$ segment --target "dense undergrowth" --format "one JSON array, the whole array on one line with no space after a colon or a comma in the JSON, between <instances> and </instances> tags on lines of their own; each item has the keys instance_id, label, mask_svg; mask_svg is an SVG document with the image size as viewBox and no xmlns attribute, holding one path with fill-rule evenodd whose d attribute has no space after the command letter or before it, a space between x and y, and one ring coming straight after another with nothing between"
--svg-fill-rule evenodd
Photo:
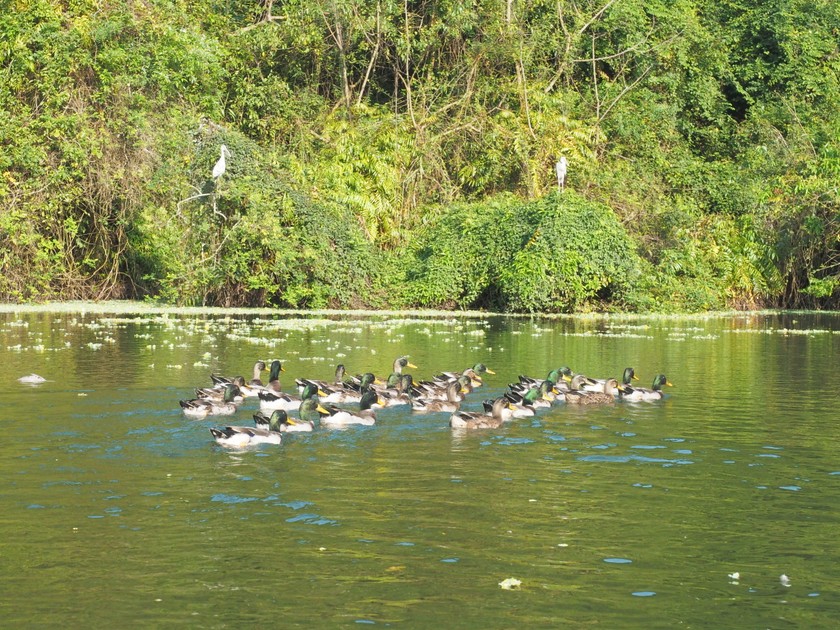
<instances>
[{"instance_id":1,"label":"dense undergrowth","mask_svg":"<svg viewBox=\"0 0 840 630\"><path fill-rule=\"evenodd\" d=\"M643 0L395 3L380 0L174 1L10 0L0 27L0 300L139 298L188 305L394 308L423 307L562 312L591 310L674 311L767 306L840 307L840 84L840 8L829 0L652 2ZM215 182L210 175L223 143L231 150L226 173ZM570 163L564 191L559 191L553 165L563 155Z\"/></svg>"}]
</instances>

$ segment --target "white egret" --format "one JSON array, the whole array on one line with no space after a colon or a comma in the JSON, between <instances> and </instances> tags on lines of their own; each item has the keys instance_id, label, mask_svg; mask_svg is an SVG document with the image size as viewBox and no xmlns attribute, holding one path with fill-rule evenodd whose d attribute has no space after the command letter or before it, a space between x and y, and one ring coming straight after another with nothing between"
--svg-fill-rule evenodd
<instances>
[{"instance_id":1,"label":"white egret","mask_svg":"<svg viewBox=\"0 0 840 630\"><path fill-rule=\"evenodd\" d=\"M564 190L567 167L568 162L566 157L562 156L556 164L556 171L558 182L558 186L561 191Z\"/></svg>"},{"instance_id":2,"label":"white egret","mask_svg":"<svg viewBox=\"0 0 840 630\"><path fill-rule=\"evenodd\" d=\"M212 176L214 180L219 178L225 173L226 169L226 157L230 157L230 154L226 146L222 143L220 151L220 157L214 166L212 172Z\"/></svg>"}]
</instances>

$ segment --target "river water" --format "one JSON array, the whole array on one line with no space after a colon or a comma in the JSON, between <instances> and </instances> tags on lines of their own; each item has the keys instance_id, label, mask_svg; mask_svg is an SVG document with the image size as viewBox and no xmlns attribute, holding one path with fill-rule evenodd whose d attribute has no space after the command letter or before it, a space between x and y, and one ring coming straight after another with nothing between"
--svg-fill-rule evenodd
<instances>
[{"instance_id":1,"label":"river water","mask_svg":"<svg viewBox=\"0 0 840 630\"><path fill-rule=\"evenodd\" d=\"M840 624L840 472L836 357L840 342L840 314L768 313L666 318L621 317L521 318L492 315L333 314L307 316L273 311L183 312L78 305L53 311L7 307L0 315L0 389L2 396L0 463L0 612L5 626L193 627L326 627L368 625L431 628L603 627L608 628L829 628ZM286 436L284 444L234 451L217 446L207 429L218 424L249 424L258 404L249 398L234 418L187 419L177 404L216 373L248 376L256 359L281 359L283 388L292 391L295 377L331 379L337 364L387 377L395 357L409 355L416 380L483 362L497 373L467 399L466 409L500 393L521 374L541 376L562 364L595 377L618 376L631 365L647 387L661 371L674 383L665 401L580 408L560 405L492 431L452 434L446 414L420 415L399 406L379 411L377 425ZM48 380L40 385L22 385L17 378L35 372Z\"/></svg>"}]
</instances>

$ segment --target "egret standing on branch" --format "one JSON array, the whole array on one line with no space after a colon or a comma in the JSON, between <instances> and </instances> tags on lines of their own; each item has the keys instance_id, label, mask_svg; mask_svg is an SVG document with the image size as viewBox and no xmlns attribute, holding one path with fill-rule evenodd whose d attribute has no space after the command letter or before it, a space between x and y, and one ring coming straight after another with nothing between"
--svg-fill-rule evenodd
<instances>
[{"instance_id":1,"label":"egret standing on branch","mask_svg":"<svg viewBox=\"0 0 840 630\"><path fill-rule=\"evenodd\" d=\"M214 190L212 194L213 200L213 212L226 220L226 216L217 210L217 196L218 182L221 177L226 171L226 157L230 157L230 154L227 149L226 145L222 144L220 150L220 157L214 166L212 171L212 175L214 183Z\"/></svg>"},{"instance_id":2,"label":"egret standing on branch","mask_svg":"<svg viewBox=\"0 0 840 630\"><path fill-rule=\"evenodd\" d=\"M564 190L565 184L565 180L567 169L567 158L563 155L556 164L556 171L558 182L558 186L561 192Z\"/></svg>"},{"instance_id":3,"label":"egret standing on branch","mask_svg":"<svg viewBox=\"0 0 840 630\"><path fill-rule=\"evenodd\" d=\"M229 157L230 155L226 146L222 143L220 151L220 157L214 166L212 172L212 176L215 181L224 174L226 170L226 156Z\"/></svg>"}]
</instances>

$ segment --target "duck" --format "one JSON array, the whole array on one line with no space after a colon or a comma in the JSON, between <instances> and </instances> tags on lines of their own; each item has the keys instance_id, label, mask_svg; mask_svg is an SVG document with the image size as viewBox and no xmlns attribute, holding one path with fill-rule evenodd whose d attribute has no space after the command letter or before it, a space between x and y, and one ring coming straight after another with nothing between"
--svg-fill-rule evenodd
<instances>
[{"instance_id":1,"label":"duck","mask_svg":"<svg viewBox=\"0 0 840 630\"><path fill-rule=\"evenodd\" d=\"M528 385L521 383L513 383L509 385L509 391L529 400L530 404L536 408L543 407L550 407L553 402L557 401L559 393L553 380L545 379L540 382L539 385Z\"/></svg>"},{"instance_id":2,"label":"duck","mask_svg":"<svg viewBox=\"0 0 840 630\"><path fill-rule=\"evenodd\" d=\"M674 386L664 374L658 374L654 379L651 389L628 386L625 386L619 394L619 399L630 402L645 401L653 401L660 400L664 397L663 386Z\"/></svg>"},{"instance_id":3,"label":"duck","mask_svg":"<svg viewBox=\"0 0 840 630\"><path fill-rule=\"evenodd\" d=\"M519 375L519 382L524 385L530 386L532 385L539 386L543 381L548 380L556 384L559 384L567 381L572 378L573 373L569 367L564 366L550 370L545 379L536 378L523 375Z\"/></svg>"},{"instance_id":4,"label":"duck","mask_svg":"<svg viewBox=\"0 0 840 630\"><path fill-rule=\"evenodd\" d=\"M438 412L454 412L459 409L465 393L460 383L456 380L449 382L445 390L446 400L423 398L413 398L411 402L412 407L412 411L429 413Z\"/></svg>"},{"instance_id":5,"label":"duck","mask_svg":"<svg viewBox=\"0 0 840 630\"><path fill-rule=\"evenodd\" d=\"M197 419L204 418L210 415L233 415L237 410L237 405L233 402L235 398L239 393L238 387L230 383L224 386L223 400L219 402L203 398L198 398L190 400L180 400L179 404L186 416Z\"/></svg>"},{"instance_id":6,"label":"duck","mask_svg":"<svg viewBox=\"0 0 840 630\"><path fill-rule=\"evenodd\" d=\"M255 362L253 369L253 375L251 380L246 385L260 387L264 386L261 380L261 373L267 369L265 361L259 360ZM235 377L228 377L219 375L211 374L211 379L214 384L224 385L230 383L232 383Z\"/></svg>"},{"instance_id":7,"label":"duck","mask_svg":"<svg viewBox=\"0 0 840 630\"><path fill-rule=\"evenodd\" d=\"M616 397L620 390L617 380L613 378L608 379L601 385L601 391L587 391L580 389L586 381L586 377L582 375L576 375L571 382L569 391L563 392L567 404L587 405L600 404L608 404L615 403Z\"/></svg>"},{"instance_id":8,"label":"duck","mask_svg":"<svg viewBox=\"0 0 840 630\"><path fill-rule=\"evenodd\" d=\"M403 405L410 405L414 395L413 377L409 374L402 374L398 380L396 387L378 391L379 397L377 404L387 407Z\"/></svg>"},{"instance_id":9,"label":"duck","mask_svg":"<svg viewBox=\"0 0 840 630\"><path fill-rule=\"evenodd\" d=\"M275 431L284 432L310 432L314 430L314 422L311 420L297 420L290 418L285 410L278 409L273 411L271 416L267 416L258 410L253 416L257 428L266 429L275 426Z\"/></svg>"},{"instance_id":10,"label":"duck","mask_svg":"<svg viewBox=\"0 0 840 630\"><path fill-rule=\"evenodd\" d=\"M550 407L555 397L555 394L543 390L548 390L553 389L553 384L549 381L544 381L539 387L531 386L528 390L523 393L519 391L509 391L504 395L511 403L513 410L513 417L517 418L524 417L534 416L536 412L536 408L545 408ZM549 394L552 398L546 398Z\"/></svg>"},{"instance_id":11,"label":"duck","mask_svg":"<svg viewBox=\"0 0 840 630\"><path fill-rule=\"evenodd\" d=\"M317 395L304 399L301 403L298 413L301 423L308 423L313 427L319 426L323 417L330 415L330 410L321 405L318 396Z\"/></svg>"},{"instance_id":12,"label":"duck","mask_svg":"<svg viewBox=\"0 0 840 630\"><path fill-rule=\"evenodd\" d=\"M433 380L444 383L447 383L456 380L461 376L465 374L469 375L471 379L478 383L473 386L478 387L483 383L482 374L488 374L495 375L495 372L482 363L477 363L461 372L441 372L434 375Z\"/></svg>"},{"instance_id":13,"label":"duck","mask_svg":"<svg viewBox=\"0 0 840 630\"><path fill-rule=\"evenodd\" d=\"M209 429L216 442L224 447L235 448L242 448L259 444L278 444L282 443L281 424L283 418L275 412L269 420L266 426L253 427L229 426L221 428L215 427Z\"/></svg>"},{"instance_id":14,"label":"duck","mask_svg":"<svg viewBox=\"0 0 840 630\"><path fill-rule=\"evenodd\" d=\"M414 397L430 400L448 401L448 389L451 383L456 383L459 387L459 392L465 395L468 394L474 390L470 376L466 375L462 375L453 381L446 382L442 381L421 381L413 384L413 393Z\"/></svg>"},{"instance_id":15,"label":"duck","mask_svg":"<svg viewBox=\"0 0 840 630\"><path fill-rule=\"evenodd\" d=\"M321 418L322 424L333 426L344 426L353 424L357 424L371 426L376 423L376 412L370 407L375 403L382 404L379 396L375 390L369 389L364 393L360 402L360 408L358 412L331 406L326 407L330 414Z\"/></svg>"},{"instance_id":16,"label":"duck","mask_svg":"<svg viewBox=\"0 0 840 630\"><path fill-rule=\"evenodd\" d=\"M399 385L403 373L403 369L407 367L413 369L417 369L417 366L409 362L408 357L404 356L396 358L393 364L393 371L389 376L384 386L377 384L376 387L380 391L391 389L396 389Z\"/></svg>"},{"instance_id":17,"label":"duck","mask_svg":"<svg viewBox=\"0 0 840 630\"><path fill-rule=\"evenodd\" d=\"M325 385L319 388L325 393L321 400L323 403L338 403L342 404L359 403L364 391L375 382L375 375L369 372L361 375L358 384L349 381L338 385Z\"/></svg>"},{"instance_id":18,"label":"duck","mask_svg":"<svg viewBox=\"0 0 840 630\"><path fill-rule=\"evenodd\" d=\"M263 411L282 409L288 411L299 409L302 401L317 394L322 394L314 384L307 384L301 396L280 392L273 392L265 390L258 392L258 396L260 400L260 409Z\"/></svg>"},{"instance_id":19,"label":"duck","mask_svg":"<svg viewBox=\"0 0 840 630\"><path fill-rule=\"evenodd\" d=\"M295 380L298 387L298 391L302 394L303 389L307 383L315 384L318 388L323 390L332 389L338 386L344 386L350 381L345 378L346 372L346 368L344 364L339 363L336 367L334 379L332 382L321 380L300 378Z\"/></svg>"},{"instance_id":20,"label":"duck","mask_svg":"<svg viewBox=\"0 0 840 630\"><path fill-rule=\"evenodd\" d=\"M599 392L603 391L604 383L610 379L604 378L596 379L587 377L580 375L584 380L583 384L579 387L584 391L588 391ZM624 369L621 385L630 385L633 380L638 380L632 367L628 367Z\"/></svg>"},{"instance_id":21,"label":"duck","mask_svg":"<svg viewBox=\"0 0 840 630\"><path fill-rule=\"evenodd\" d=\"M407 356L401 356L394 360L393 367L393 373L402 374L402 370L407 367L407 368L418 369L418 367L410 362Z\"/></svg>"},{"instance_id":22,"label":"duck","mask_svg":"<svg viewBox=\"0 0 840 630\"><path fill-rule=\"evenodd\" d=\"M511 416L513 418L531 417L536 415L536 411L533 405L522 396L517 393L507 391L504 396L507 399L512 411ZM484 401L485 412L492 412L493 400Z\"/></svg>"},{"instance_id":23,"label":"duck","mask_svg":"<svg viewBox=\"0 0 840 630\"><path fill-rule=\"evenodd\" d=\"M226 386L221 387L218 386L210 388L195 388L195 394L197 399L202 399L217 403L223 403L226 391ZM234 393L231 402L238 405L244 401L244 396L235 379L232 384L238 388ZM236 377L239 379L244 383L244 377Z\"/></svg>"},{"instance_id":24,"label":"duck","mask_svg":"<svg viewBox=\"0 0 840 630\"><path fill-rule=\"evenodd\" d=\"M273 360L270 365L269 372L268 381L265 387L266 390L274 393L278 393L282 391L280 380L280 373L285 371L280 360Z\"/></svg>"},{"instance_id":25,"label":"duck","mask_svg":"<svg viewBox=\"0 0 840 630\"><path fill-rule=\"evenodd\" d=\"M475 429L498 428L511 419L513 411L508 400L504 397L499 397L492 402L490 414L484 413L460 411L460 410L453 413L450 418L450 427L454 429Z\"/></svg>"}]
</instances>

